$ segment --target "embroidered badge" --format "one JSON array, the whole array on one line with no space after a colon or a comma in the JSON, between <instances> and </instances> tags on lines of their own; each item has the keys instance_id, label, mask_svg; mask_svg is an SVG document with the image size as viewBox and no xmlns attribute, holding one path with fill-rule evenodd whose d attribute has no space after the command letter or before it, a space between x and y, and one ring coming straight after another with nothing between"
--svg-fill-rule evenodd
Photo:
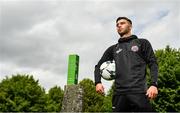
<instances>
[{"instance_id":1,"label":"embroidered badge","mask_svg":"<svg viewBox=\"0 0 180 113\"><path fill-rule=\"evenodd\" d=\"M136 52L139 50L139 47L136 45L131 47L131 51Z\"/></svg>"}]
</instances>

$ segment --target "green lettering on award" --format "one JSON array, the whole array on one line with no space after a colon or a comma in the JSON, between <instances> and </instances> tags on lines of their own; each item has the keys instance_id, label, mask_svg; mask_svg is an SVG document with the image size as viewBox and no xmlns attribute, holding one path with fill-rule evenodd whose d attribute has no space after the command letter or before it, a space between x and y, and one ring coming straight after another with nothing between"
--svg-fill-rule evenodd
<instances>
[{"instance_id":1,"label":"green lettering on award","mask_svg":"<svg viewBox=\"0 0 180 113\"><path fill-rule=\"evenodd\" d=\"M69 55L68 70L68 76L67 85L79 84L78 83L78 77L79 63L79 56L74 54L75 55Z\"/></svg>"}]
</instances>

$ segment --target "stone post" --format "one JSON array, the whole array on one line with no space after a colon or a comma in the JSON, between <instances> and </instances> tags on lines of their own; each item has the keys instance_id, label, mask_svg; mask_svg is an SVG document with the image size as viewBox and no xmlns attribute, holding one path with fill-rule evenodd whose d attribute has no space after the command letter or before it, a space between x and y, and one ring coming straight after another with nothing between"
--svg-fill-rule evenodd
<instances>
[{"instance_id":1,"label":"stone post","mask_svg":"<svg viewBox=\"0 0 180 113\"><path fill-rule=\"evenodd\" d=\"M79 56L77 55L69 55L68 72L68 74L67 85L65 85L64 90L64 96L62 104L62 108L61 112L82 112L83 108L83 90L78 84L77 86L78 82L78 77L79 61Z\"/></svg>"},{"instance_id":2,"label":"stone post","mask_svg":"<svg viewBox=\"0 0 180 113\"><path fill-rule=\"evenodd\" d=\"M65 88L64 96L62 106L62 112L82 112L83 108L82 110L83 106L83 99L82 101L83 97L83 92L82 88L78 85L66 85Z\"/></svg>"}]
</instances>

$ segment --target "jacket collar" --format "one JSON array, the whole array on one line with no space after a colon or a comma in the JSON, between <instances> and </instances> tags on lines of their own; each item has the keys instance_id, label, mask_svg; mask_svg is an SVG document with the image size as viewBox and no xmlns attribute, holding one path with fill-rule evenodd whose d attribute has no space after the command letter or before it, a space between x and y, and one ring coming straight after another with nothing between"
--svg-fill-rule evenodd
<instances>
[{"instance_id":1,"label":"jacket collar","mask_svg":"<svg viewBox=\"0 0 180 113\"><path fill-rule=\"evenodd\" d=\"M131 36L124 38L119 38L118 42L121 43L121 42L125 42L129 41L133 39L137 39L137 36L135 35L131 35Z\"/></svg>"}]
</instances>

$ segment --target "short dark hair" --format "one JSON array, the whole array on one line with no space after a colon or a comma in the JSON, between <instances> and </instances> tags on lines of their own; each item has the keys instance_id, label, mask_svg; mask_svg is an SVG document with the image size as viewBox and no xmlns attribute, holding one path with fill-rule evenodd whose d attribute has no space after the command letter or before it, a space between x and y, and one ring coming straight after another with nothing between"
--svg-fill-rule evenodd
<instances>
[{"instance_id":1,"label":"short dark hair","mask_svg":"<svg viewBox=\"0 0 180 113\"><path fill-rule=\"evenodd\" d=\"M132 22L129 18L125 17L118 17L116 21L116 24L119 20L123 19L127 20L132 26Z\"/></svg>"}]
</instances>

